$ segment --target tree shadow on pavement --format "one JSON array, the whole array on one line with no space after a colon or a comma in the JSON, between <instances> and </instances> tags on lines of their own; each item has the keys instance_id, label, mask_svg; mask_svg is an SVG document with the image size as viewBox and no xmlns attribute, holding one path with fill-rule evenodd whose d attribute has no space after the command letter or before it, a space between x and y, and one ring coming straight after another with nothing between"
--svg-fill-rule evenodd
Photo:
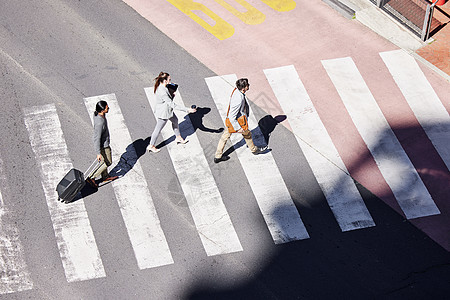
<instances>
[{"instance_id":1,"label":"tree shadow on pavement","mask_svg":"<svg viewBox=\"0 0 450 300\"><path fill-rule=\"evenodd\" d=\"M243 256L236 256L246 275L226 281L213 271L200 274L196 282L185 295L185 299L361 299L446 299L450 293L450 254L442 245L449 242L450 207L447 202L450 183L450 177L445 165L431 145L417 145L417 135L421 128L394 128L399 138L442 214L409 220L393 206L386 203L383 192L376 196L359 183L355 182L367 208L375 222L375 226L361 229L342 232L320 188L315 192L305 193L305 188L299 185L289 186L289 190L311 238L279 245L264 245L270 254L265 259L255 258L258 263L244 260ZM371 154L367 153L353 161L353 165L347 166L350 171L363 168L373 161ZM295 161L290 161L293 169L300 177L312 171L295 165ZM378 147L383 147L383 133L378 140ZM441 231L431 239L431 230ZM410 145L403 144L411 137ZM208 260L204 268L211 268ZM433 224L433 228L429 228L428 224ZM426 152L427 159L422 158ZM275 208L281 211L283 207Z\"/></svg>"}]
</instances>

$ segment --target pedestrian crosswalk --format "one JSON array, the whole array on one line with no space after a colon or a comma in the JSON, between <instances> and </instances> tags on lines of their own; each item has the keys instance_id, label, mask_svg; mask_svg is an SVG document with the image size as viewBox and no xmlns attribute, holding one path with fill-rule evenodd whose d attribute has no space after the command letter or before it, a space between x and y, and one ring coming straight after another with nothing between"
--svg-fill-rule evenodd
<instances>
[{"instance_id":1,"label":"pedestrian crosswalk","mask_svg":"<svg viewBox=\"0 0 450 300\"><path fill-rule=\"evenodd\" d=\"M440 213L423 183L389 125L364 81L352 59L349 57L322 61L324 66L362 138L370 151L386 181L392 190L400 206L408 219L432 215ZM379 140L383 141L381 146Z\"/></svg>"},{"instance_id":2,"label":"pedestrian crosswalk","mask_svg":"<svg viewBox=\"0 0 450 300\"><path fill-rule=\"evenodd\" d=\"M262 214L274 241L277 244L309 238L308 234L297 210L292 200L282 177L270 152L260 156L254 156L244 147L237 147L235 146L238 158L243 168ZM236 75L207 78L205 78L209 89L222 118L225 119L228 108L229 98L233 90L233 86L237 79ZM255 145L260 146L265 144L261 133L253 131L253 138ZM253 113L250 111L249 120L249 129L253 129L258 123ZM232 145L237 145L242 139L241 135L236 134L231 136Z\"/></svg>"},{"instance_id":3,"label":"pedestrian crosswalk","mask_svg":"<svg viewBox=\"0 0 450 300\"><path fill-rule=\"evenodd\" d=\"M448 145L450 145L450 117L443 104L419 67L413 58L404 51L399 50L395 51L383 52L380 55L415 115L417 119L446 165L448 170L450 170L450 149Z\"/></svg>"},{"instance_id":4,"label":"pedestrian crosswalk","mask_svg":"<svg viewBox=\"0 0 450 300\"><path fill-rule=\"evenodd\" d=\"M24 109L24 121L29 134L30 143L38 164L42 185L52 221L56 239L66 277L68 282L79 281L106 276L84 203L82 200L74 202L71 206L63 206L58 200L55 188L58 183L72 167L72 165L56 109L54 103L37 107L29 107Z\"/></svg>"},{"instance_id":5,"label":"pedestrian crosswalk","mask_svg":"<svg viewBox=\"0 0 450 300\"><path fill-rule=\"evenodd\" d=\"M193 126L188 118L184 118L184 114L177 111L181 121L180 130L184 135L189 134L189 137L183 136L190 141L181 147L173 144L177 143L169 143L167 147L177 175L180 181L182 189L188 204L197 230L202 242L207 255L215 255L242 251L242 247L224 203L213 177L203 150L194 130ZM146 88L145 93L153 110L155 106L154 94L152 88ZM170 126L165 126L161 133L163 139L168 140L174 135ZM175 100L178 105L185 106L179 92Z\"/></svg>"},{"instance_id":6,"label":"pedestrian crosswalk","mask_svg":"<svg viewBox=\"0 0 450 300\"><path fill-rule=\"evenodd\" d=\"M288 121L293 134L342 232L377 226L332 140L295 68L291 65L262 70ZM63 268L68 282L82 281L107 276L83 200L83 198L66 206L57 201L55 186L72 166L55 104L24 108L24 121L39 170L42 187L47 203ZM409 219L440 214L439 208L393 132L353 60L349 57L321 61L323 66L358 131L405 215ZM149 186L146 179L124 117L120 109L121 103L114 93L85 98L84 103L91 122L97 101L105 100L110 108L107 118L111 137L113 167L109 174L120 176L111 184L140 270L174 264L172 254L152 198L152 192L159 186ZM166 126L161 133L185 198L203 249L207 256L212 256L245 251L233 223L235 219L227 208L228 199L224 198L209 163L214 158L205 155L205 146L200 141L190 120L185 114L177 112L183 137L190 141L184 145L175 145L171 126ZM236 134L231 137L237 157L246 177L240 180L247 181L275 245L312 238L302 220L302 208L296 206L272 153L254 156L244 145L241 135ZM449 167L450 122L448 113L415 62L400 51L379 53L396 83L444 162ZM226 114L230 94L237 77L234 73L204 78L215 106L223 120ZM21 285L9 285L9 279L2 276L0 282L0 295L33 287L20 250L16 256L24 279ZM255 144L261 146L266 143L260 130L255 115L251 112L249 120ZM154 107L153 87L143 87L150 107ZM189 106L178 91L175 101L181 106ZM7 244L1 243L0 254L10 251ZM19 238L10 236L10 240L18 244L17 249L21 249ZM10 268L15 264L3 261L0 256L0 263ZM4 213L0 186L0 214Z\"/></svg>"},{"instance_id":7,"label":"pedestrian crosswalk","mask_svg":"<svg viewBox=\"0 0 450 300\"><path fill-rule=\"evenodd\" d=\"M107 95L85 98L84 100L87 111L91 117L91 122L95 109L96 103L101 100L105 100L108 104L110 108L107 119L111 138L112 158L117 164L110 172L110 176L121 176L120 180L113 181L112 185L123 217L139 268L143 269L165 265L174 263L149 190L139 161L135 150L132 144L132 140L127 128L117 100L114 94Z\"/></svg>"},{"instance_id":8,"label":"pedestrian crosswalk","mask_svg":"<svg viewBox=\"0 0 450 300\"><path fill-rule=\"evenodd\" d=\"M342 231L346 231L373 226L375 225L362 199L339 154L325 128L315 108L294 67L290 66L263 70L290 124L298 142L313 172Z\"/></svg>"}]
</instances>

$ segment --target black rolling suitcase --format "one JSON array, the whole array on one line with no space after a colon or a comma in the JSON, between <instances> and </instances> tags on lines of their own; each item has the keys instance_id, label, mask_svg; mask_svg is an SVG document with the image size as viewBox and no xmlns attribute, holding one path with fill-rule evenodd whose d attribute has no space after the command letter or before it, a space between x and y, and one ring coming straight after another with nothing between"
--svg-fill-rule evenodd
<instances>
[{"instance_id":1,"label":"black rolling suitcase","mask_svg":"<svg viewBox=\"0 0 450 300\"><path fill-rule=\"evenodd\" d=\"M63 178L58 184L56 188L58 196L58 201L61 201L65 203L68 203L72 201L85 185L86 181L85 180L84 173L78 170L79 169L72 168ZM101 163L95 160L88 169L85 173L90 176L100 167Z\"/></svg>"}]
</instances>

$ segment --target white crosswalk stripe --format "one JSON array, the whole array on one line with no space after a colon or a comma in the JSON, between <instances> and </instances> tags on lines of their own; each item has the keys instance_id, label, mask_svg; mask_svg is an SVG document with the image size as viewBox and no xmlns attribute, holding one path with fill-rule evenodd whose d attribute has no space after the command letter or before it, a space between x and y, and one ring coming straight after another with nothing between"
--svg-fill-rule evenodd
<instances>
[{"instance_id":1,"label":"white crosswalk stripe","mask_svg":"<svg viewBox=\"0 0 450 300\"><path fill-rule=\"evenodd\" d=\"M374 222L363 201L339 154L325 128L293 65L272 69L263 70L283 110L301 148L317 180L342 231L346 231L375 226Z\"/></svg>"},{"instance_id":2,"label":"white crosswalk stripe","mask_svg":"<svg viewBox=\"0 0 450 300\"><path fill-rule=\"evenodd\" d=\"M246 175L260 209L274 241L277 244L285 243L290 241L306 239L310 237L309 236L297 210L271 153L255 156L245 147L235 147L242 139L242 135L238 134L232 134L231 140L236 149L237 155ZM237 79L236 75L228 75L224 76L205 78L206 82L222 118L225 119L231 94L235 85ZM258 124L253 114L254 113L250 113L249 121L250 129ZM255 144L261 146L261 141L258 141L258 134L253 134Z\"/></svg>"},{"instance_id":3,"label":"white crosswalk stripe","mask_svg":"<svg viewBox=\"0 0 450 300\"><path fill-rule=\"evenodd\" d=\"M375 160L383 176L390 187L405 215L409 219L439 214L439 210L435 204L415 169L389 125L353 61L350 57L321 61L338 92L357 129Z\"/></svg>"},{"instance_id":4,"label":"white crosswalk stripe","mask_svg":"<svg viewBox=\"0 0 450 300\"><path fill-rule=\"evenodd\" d=\"M106 276L85 207L82 199L69 205L63 205L57 200L58 196L55 189L58 183L72 167L71 162L55 106L52 104L41 106L24 108L24 121L29 134L30 143L35 155L40 169L42 185L49 209L50 214L53 225L57 243L65 273L68 282L87 280Z\"/></svg>"},{"instance_id":5,"label":"white crosswalk stripe","mask_svg":"<svg viewBox=\"0 0 450 300\"><path fill-rule=\"evenodd\" d=\"M192 133L186 138L190 141L184 145L176 145L175 140L167 145L169 153L193 218L196 227L206 252L208 256L235 252L243 250L216 184L213 177L202 148L189 118L183 118L186 114L179 111L175 111L179 119L181 134ZM153 88L146 88L145 92L152 108L155 108L155 96L153 92ZM162 137L166 140L173 136L173 132L169 123L161 131ZM179 91L174 100L179 106L185 106Z\"/></svg>"},{"instance_id":6,"label":"white crosswalk stripe","mask_svg":"<svg viewBox=\"0 0 450 300\"><path fill-rule=\"evenodd\" d=\"M388 68L398 86L422 127L449 170L450 170L450 117L444 106L421 70L414 58L402 50L398 50L379 53Z\"/></svg>"},{"instance_id":7,"label":"white crosswalk stripe","mask_svg":"<svg viewBox=\"0 0 450 300\"><path fill-rule=\"evenodd\" d=\"M19 237L18 229L14 223L15 216L17 217L15 213L11 212L3 197L1 189L7 187L6 177L4 173L3 161L0 154L0 271L0 285L0 294L14 293L21 291L28 290L33 288L33 283L25 261L25 255L23 247Z\"/></svg>"},{"instance_id":8,"label":"white crosswalk stripe","mask_svg":"<svg viewBox=\"0 0 450 300\"><path fill-rule=\"evenodd\" d=\"M163 231L146 181L129 133L127 128L117 100L114 94L84 98L85 105L93 122L93 114L97 102L103 100L107 102L110 110L107 116L109 130L110 134L112 154L112 161L118 164L110 171L110 175L117 175L121 177L120 179L112 182L112 184L128 233L135 255L139 268L144 269L165 265L173 263L173 259ZM133 172L129 172L132 168Z\"/></svg>"}]
</instances>

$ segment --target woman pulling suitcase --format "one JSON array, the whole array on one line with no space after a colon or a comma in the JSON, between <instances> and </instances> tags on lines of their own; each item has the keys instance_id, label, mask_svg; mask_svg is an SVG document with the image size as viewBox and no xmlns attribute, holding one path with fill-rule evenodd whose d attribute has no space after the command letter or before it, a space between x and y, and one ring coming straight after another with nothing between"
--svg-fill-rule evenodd
<instances>
[{"instance_id":1,"label":"woman pulling suitcase","mask_svg":"<svg viewBox=\"0 0 450 300\"><path fill-rule=\"evenodd\" d=\"M112 181L118 178L118 176L110 176L107 169L111 164L112 160L110 144L110 138L106 116L109 110L107 102L102 100L102 101L97 102L93 120L94 126L94 144L95 150L97 154L97 159L101 164L96 172L93 173L90 177L86 178L86 182L88 182L93 188L98 188L98 182L105 182ZM100 181L96 181L95 178L102 176Z\"/></svg>"}]
</instances>

